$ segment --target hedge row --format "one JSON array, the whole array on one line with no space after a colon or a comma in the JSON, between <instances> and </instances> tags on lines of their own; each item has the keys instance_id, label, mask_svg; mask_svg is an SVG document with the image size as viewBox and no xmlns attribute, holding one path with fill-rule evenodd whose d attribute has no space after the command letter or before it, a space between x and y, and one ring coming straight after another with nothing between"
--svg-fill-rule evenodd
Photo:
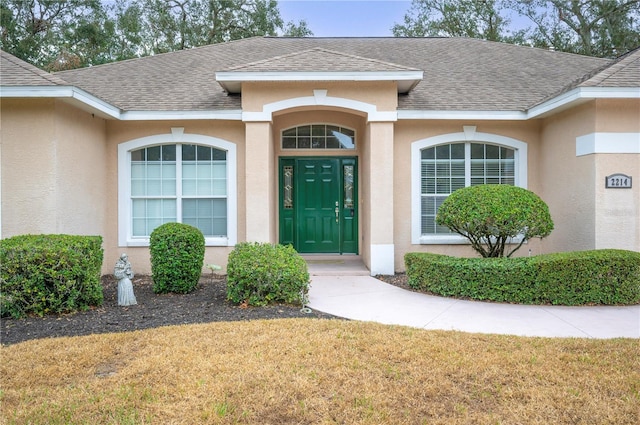
<instances>
[{"instance_id":1,"label":"hedge row","mask_svg":"<svg viewBox=\"0 0 640 425\"><path fill-rule=\"evenodd\" d=\"M103 258L102 237L98 236L46 235L23 235L0 240L0 316L5 317L10 316L16 318L31 314L43 315L50 313L63 313L87 309L91 306L98 306L103 304L103 294L100 276Z\"/></svg>"},{"instance_id":2,"label":"hedge row","mask_svg":"<svg viewBox=\"0 0 640 425\"><path fill-rule=\"evenodd\" d=\"M611 305L640 304L640 253L621 250L595 250L589 251L561 253L519 258L459 258L427 253L409 253L404 256L409 285L415 289L439 295L491 301L528 304L580 305L594 304Z\"/></svg>"}]
</instances>

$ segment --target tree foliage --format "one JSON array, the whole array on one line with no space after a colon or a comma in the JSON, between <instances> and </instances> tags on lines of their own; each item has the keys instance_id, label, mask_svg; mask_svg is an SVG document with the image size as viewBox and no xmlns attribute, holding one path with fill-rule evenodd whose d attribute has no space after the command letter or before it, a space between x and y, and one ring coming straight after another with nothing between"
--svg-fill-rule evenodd
<instances>
[{"instance_id":1,"label":"tree foliage","mask_svg":"<svg viewBox=\"0 0 640 425\"><path fill-rule=\"evenodd\" d=\"M404 17L404 24L395 24L391 32L398 37L417 37L434 36L479 38L494 41L512 42L517 35L510 35L508 31L509 27L509 21L502 2L494 0L481 1L465 0L459 1L437 0L414 0L408 12Z\"/></svg>"},{"instance_id":2,"label":"tree foliage","mask_svg":"<svg viewBox=\"0 0 640 425\"><path fill-rule=\"evenodd\" d=\"M430 0L413 0L411 7L405 16L403 24L396 24L392 29L394 36L411 36L415 37L432 36L468 37L555 49L561 51L601 57L614 57L624 54L640 45L640 0ZM510 27L517 21L518 27Z\"/></svg>"},{"instance_id":3,"label":"tree foliage","mask_svg":"<svg viewBox=\"0 0 640 425\"><path fill-rule=\"evenodd\" d=\"M529 19L533 24L528 31L530 43L537 47L552 47L557 50L594 56L607 57L614 57L640 46L640 0L573 0L569 1L555 0L509 0L508 4L518 14Z\"/></svg>"},{"instance_id":4,"label":"tree foliage","mask_svg":"<svg viewBox=\"0 0 640 425\"><path fill-rule=\"evenodd\" d=\"M92 65L184 49L255 36L274 36L278 35L302 37L312 35L305 21L283 23L276 0L38 0L3 0L0 4L0 48L34 65L54 71Z\"/></svg>"},{"instance_id":5,"label":"tree foliage","mask_svg":"<svg viewBox=\"0 0 640 425\"><path fill-rule=\"evenodd\" d=\"M514 242L518 244L505 256L509 257L527 241L533 238L543 238L549 235L553 229L553 223L547 205L534 193L525 189L508 185L477 185L456 190L445 199L438 211L436 218L437 224L445 226L469 240L473 248L483 257L503 257L507 244Z\"/></svg>"}]
</instances>

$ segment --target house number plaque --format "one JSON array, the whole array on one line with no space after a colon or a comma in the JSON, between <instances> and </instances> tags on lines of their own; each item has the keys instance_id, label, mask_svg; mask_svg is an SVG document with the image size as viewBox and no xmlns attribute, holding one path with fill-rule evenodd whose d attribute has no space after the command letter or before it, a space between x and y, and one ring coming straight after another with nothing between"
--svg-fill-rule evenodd
<instances>
[{"instance_id":1,"label":"house number plaque","mask_svg":"<svg viewBox=\"0 0 640 425\"><path fill-rule=\"evenodd\" d=\"M606 188L632 188L632 177L621 173L617 173L606 177Z\"/></svg>"}]
</instances>

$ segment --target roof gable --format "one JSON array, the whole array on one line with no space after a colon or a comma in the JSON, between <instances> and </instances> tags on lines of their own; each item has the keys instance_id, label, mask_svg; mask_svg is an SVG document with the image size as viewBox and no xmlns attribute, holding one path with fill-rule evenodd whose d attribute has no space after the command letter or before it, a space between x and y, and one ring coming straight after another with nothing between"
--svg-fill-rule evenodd
<instances>
[{"instance_id":1,"label":"roof gable","mask_svg":"<svg viewBox=\"0 0 640 425\"><path fill-rule=\"evenodd\" d=\"M417 71L418 69L396 64L331 50L319 47L291 53L232 67L225 71L246 72L275 72L279 71L296 72L381 72L406 71Z\"/></svg>"},{"instance_id":2,"label":"roof gable","mask_svg":"<svg viewBox=\"0 0 640 425\"><path fill-rule=\"evenodd\" d=\"M317 47L311 49L273 57L246 64L235 66L225 70L216 72L216 79L227 92L234 93L241 92L241 82L254 81L393 81L397 83L398 93L407 93L422 80L423 72L417 69L373 59L358 56Z\"/></svg>"}]
</instances>

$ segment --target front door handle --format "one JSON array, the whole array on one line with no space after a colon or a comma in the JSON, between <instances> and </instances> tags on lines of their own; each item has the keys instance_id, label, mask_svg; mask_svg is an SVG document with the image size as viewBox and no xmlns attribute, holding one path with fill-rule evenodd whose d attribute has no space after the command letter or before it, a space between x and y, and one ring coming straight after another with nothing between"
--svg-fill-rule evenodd
<instances>
[{"instance_id":1,"label":"front door handle","mask_svg":"<svg viewBox=\"0 0 640 425\"><path fill-rule=\"evenodd\" d=\"M339 223L339 204L340 203L336 202L335 212L336 218L336 223Z\"/></svg>"}]
</instances>

